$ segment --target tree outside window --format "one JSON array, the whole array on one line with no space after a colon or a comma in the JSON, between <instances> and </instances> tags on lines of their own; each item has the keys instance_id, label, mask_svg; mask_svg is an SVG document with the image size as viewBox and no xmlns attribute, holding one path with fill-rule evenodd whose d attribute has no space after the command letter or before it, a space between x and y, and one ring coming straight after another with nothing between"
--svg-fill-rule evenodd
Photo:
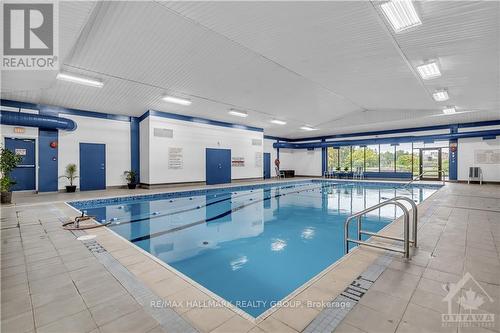
<instances>
[{"instance_id":1,"label":"tree outside window","mask_svg":"<svg viewBox=\"0 0 500 333\"><path fill-rule=\"evenodd\" d=\"M340 147L339 154L340 162L340 166L342 170L346 170L346 167L349 172L351 169L351 148L350 146L346 146L344 147Z\"/></svg>"},{"instance_id":2,"label":"tree outside window","mask_svg":"<svg viewBox=\"0 0 500 333\"><path fill-rule=\"evenodd\" d=\"M365 147L365 170L368 171L375 172L379 172L379 146L377 145L369 145Z\"/></svg>"}]
</instances>

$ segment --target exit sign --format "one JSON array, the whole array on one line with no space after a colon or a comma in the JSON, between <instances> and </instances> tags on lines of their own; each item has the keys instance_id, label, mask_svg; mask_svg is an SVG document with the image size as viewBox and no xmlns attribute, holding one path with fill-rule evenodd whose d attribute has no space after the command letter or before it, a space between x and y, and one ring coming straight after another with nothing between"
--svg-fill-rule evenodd
<instances>
[{"instance_id":1,"label":"exit sign","mask_svg":"<svg viewBox=\"0 0 500 333\"><path fill-rule=\"evenodd\" d=\"M14 127L14 133L25 133L25 128L23 127Z\"/></svg>"}]
</instances>

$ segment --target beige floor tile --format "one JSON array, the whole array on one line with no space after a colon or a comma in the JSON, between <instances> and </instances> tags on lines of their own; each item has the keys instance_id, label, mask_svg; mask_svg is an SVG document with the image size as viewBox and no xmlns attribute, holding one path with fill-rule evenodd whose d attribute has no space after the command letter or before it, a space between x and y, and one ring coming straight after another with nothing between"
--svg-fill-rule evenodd
<instances>
[{"instance_id":1,"label":"beige floor tile","mask_svg":"<svg viewBox=\"0 0 500 333\"><path fill-rule=\"evenodd\" d=\"M85 310L76 314L66 317L51 324L37 328L37 333L60 333L64 332L79 333L86 333L91 331L97 328L97 327L88 310Z\"/></svg>"},{"instance_id":2,"label":"beige floor tile","mask_svg":"<svg viewBox=\"0 0 500 333\"><path fill-rule=\"evenodd\" d=\"M98 326L101 326L118 318L125 315L136 311L141 308L139 304L128 294L125 294L120 296L110 299L96 306L90 308L91 314Z\"/></svg>"},{"instance_id":3,"label":"beige floor tile","mask_svg":"<svg viewBox=\"0 0 500 333\"><path fill-rule=\"evenodd\" d=\"M182 314L184 318L201 332L210 332L225 322L230 318L236 314L232 311L225 308L194 308Z\"/></svg>"},{"instance_id":4,"label":"beige floor tile","mask_svg":"<svg viewBox=\"0 0 500 333\"><path fill-rule=\"evenodd\" d=\"M216 328L211 332L215 333L245 333L251 330L255 325L248 320L238 315L235 315L221 325Z\"/></svg>"},{"instance_id":5,"label":"beige floor tile","mask_svg":"<svg viewBox=\"0 0 500 333\"><path fill-rule=\"evenodd\" d=\"M262 329L267 332L286 333L297 333L297 331L278 320L272 317L268 317L260 323L257 325Z\"/></svg>"},{"instance_id":6,"label":"beige floor tile","mask_svg":"<svg viewBox=\"0 0 500 333\"><path fill-rule=\"evenodd\" d=\"M81 297L79 296L70 297L65 299L52 302L46 304L37 308L35 308L34 313L35 323L37 327L44 326L55 321L77 313L83 311L86 307Z\"/></svg>"},{"instance_id":7,"label":"beige floor tile","mask_svg":"<svg viewBox=\"0 0 500 333\"><path fill-rule=\"evenodd\" d=\"M388 315L383 313L372 309L360 304L358 304L353 308L345 318L344 322L360 329L367 332L380 333L394 332L397 326L398 321L399 317Z\"/></svg>"},{"instance_id":8,"label":"beige floor tile","mask_svg":"<svg viewBox=\"0 0 500 333\"><path fill-rule=\"evenodd\" d=\"M299 308L288 307L288 308L283 307L275 311L271 316L297 331L301 331L320 313L312 308L303 307Z\"/></svg>"},{"instance_id":9,"label":"beige floor tile","mask_svg":"<svg viewBox=\"0 0 500 333\"><path fill-rule=\"evenodd\" d=\"M334 332L337 333L365 333L365 331L363 331L360 329L351 325L350 325L344 321L343 321L335 328Z\"/></svg>"},{"instance_id":10,"label":"beige floor tile","mask_svg":"<svg viewBox=\"0 0 500 333\"><path fill-rule=\"evenodd\" d=\"M192 286L186 281L179 277L175 276L175 277L159 281L155 283L146 283L158 296L163 297L167 297Z\"/></svg>"},{"instance_id":11,"label":"beige floor tile","mask_svg":"<svg viewBox=\"0 0 500 333\"><path fill-rule=\"evenodd\" d=\"M209 301L213 300L210 296L204 293L197 288L193 286L189 286L171 295L165 297L166 300L171 301L174 310L179 313L183 313L190 310L197 305L204 304Z\"/></svg>"},{"instance_id":12,"label":"beige floor tile","mask_svg":"<svg viewBox=\"0 0 500 333\"><path fill-rule=\"evenodd\" d=\"M402 323L407 323L415 327L433 332L456 332L456 327L443 327L441 317L441 313L410 303L407 308L403 317Z\"/></svg>"},{"instance_id":13,"label":"beige floor tile","mask_svg":"<svg viewBox=\"0 0 500 333\"><path fill-rule=\"evenodd\" d=\"M100 333L118 333L116 332L124 333L147 332L152 329L158 326L158 322L145 312L141 309L134 312L128 314L124 316L118 318L104 325L99 327Z\"/></svg>"},{"instance_id":14,"label":"beige floor tile","mask_svg":"<svg viewBox=\"0 0 500 333\"><path fill-rule=\"evenodd\" d=\"M33 319L33 314L30 310L29 312L22 313L16 316L5 319L2 318L1 323L1 331L4 332L34 332L35 327Z\"/></svg>"},{"instance_id":15,"label":"beige floor tile","mask_svg":"<svg viewBox=\"0 0 500 333\"><path fill-rule=\"evenodd\" d=\"M396 297L392 296L389 294L378 291L373 289L369 289L367 293L362 297L359 303L372 309L383 313L392 317L400 318L403 314L406 307L409 301Z\"/></svg>"}]
</instances>

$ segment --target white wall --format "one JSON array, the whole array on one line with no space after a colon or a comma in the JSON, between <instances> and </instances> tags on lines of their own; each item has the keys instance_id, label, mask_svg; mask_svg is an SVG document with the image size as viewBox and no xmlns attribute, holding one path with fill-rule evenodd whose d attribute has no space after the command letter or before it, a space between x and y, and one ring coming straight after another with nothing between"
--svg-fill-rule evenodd
<instances>
[{"instance_id":1,"label":"white wall","mask_svg":"<svg viewBox=\"0 0 500 333\"><path fill-rule=\"evenodd\" d=\"M245 161L245 167L232 167L231 172L232 179L259 178L263 177L263 166L256 166L256 153L263 154L263 133L236 128L232 128L165 118L150 115L149 124L145 123L146 119L141 122L140 131L149 130L148 134L141 133L140 148L141 156L146 150L150 158L141 158L141 182L148 184L158 184L205 181L205 148L218 148L231 149L231 157L243 157ZM183 169L168 169L168 162L169 147L183 149ZM173 129L173 138L159 137L154 136L154 128ZM261 140L261 144L257 146L252 144L252 139Z\"/></svg>"},{"instance_id":2,"label":"white wall","mask_svg":"<svg viewBox=\"0 0 500 333\"><path fill-rule=\"evenodd\" d=\"M80 170L79 151L79 143L100 143L106 145L106 187L113 186L125 185L126 181L123 175L125 170L129 170L131 165L130 136L130 123L128 122L96 118L68 115L61 115L65 118L73 119L77 124L77 129L71 132L63 131L59 131L59 158L58 162L59 174L62 175L67 164L75 163ZM68 184L66 180L61 178L58 183L58 188L63 189ZM75 185L79 186L78 178Z\"/></svg>"},{"instance_id":3,"label":"white wall","mask_svg":"<svg viewBox=\"0 0 500 333\"><path fill-rule=\"evenodd\" d=\"M475 164L474 154L475 150L481 150L500 149L500 138L493 140L484 140L481 138L467 138L458 140L458 180L468 180L468 173L469 167L481 167L483 174L484 181L500 181L500 164Z\"/></svg>"},{"instance_id":4,"label":"white wall","mask_svg":"<svg viewBox=\"0 0 500 333\"><path fill-rule=\"evenodd\" d=\"M295 175L306 176L322 176L322 169L321 148L317 148L313 150L299 149L280 149L280 169L290 169L295 170Z\"/></svg>"}]
</instances>

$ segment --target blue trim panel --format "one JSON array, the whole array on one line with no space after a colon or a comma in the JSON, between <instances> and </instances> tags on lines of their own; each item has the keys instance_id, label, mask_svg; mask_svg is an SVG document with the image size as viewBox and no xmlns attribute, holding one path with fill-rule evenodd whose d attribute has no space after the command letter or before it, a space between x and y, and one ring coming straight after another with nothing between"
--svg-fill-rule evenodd
<instances>
[{"instance_id":1,"label":"blue trim panel","mask_svg":"<svg viewBox=\"0 0 500 333\"><path fill-rule=\"evenodd\" d=\"M130 165L131 170L136 172L137 175L136 182L140 184L140 154L139 131L139 119L135 117L131 117L130 127L131 151L131 167Z\"/></svg>"},{"instance_id":2,"label":"blue trim panel","mask_svg":"<svg viewBox=\"0 0 500 333\"><path fill-rule=\"evenodd\" d=\"M449 180L457 180L458 178L458 139L453 139L449 142L451 147L452 144L456 144L456 148L457 147L456 151L452 151L452 149L450 149L449 156L449 170L445 170L445 172L448 171L449 175Z\"/></svg>"},{"instance_id":3,"label":"blue trim panel","mask_svg":"<svg viewBox=\"0 0 500 333\"><path fill-rule=\"evenodd\" d=\"M448 140L461 138L480 137L494 135L500 135L500 130L489 130L485 131L479 131L459 133L442 134L422 136L408 136L396 137L355 140L348 140L329 142L287 143L283 142L283 143L278 142L272 145L275 148L280 148L303 149L311 148L330 147L350 146L366 144L384 144L408 142L422 141L433 140L431 141Z\"/></svg>"},{"instance_id":4,"label":"blue trim panel","mask_svg":"<svg viewBox=\"0 0 500 333\"><path fill-rule=\"evenodd\" d=\"M231 128L235 128L253 131L260 132L265 131L261 128L254 127L236 124L218 121L208 119L177 114L159 111L153 110L149 110L139 118L139 122L143 120L149 116L154 116L172 119L211 125Z\"/></svg>"},{"instance_id":5,"label":"blue trim panel","mask_svg":"<svg viewBox=\"0 0 500 333\"><path fill-rule=\"evenodd\" d=\"M19 108L35 109L46 115L55 116L59 114L64 114L97 118L129 122L131 121L131 117L122 115L109 114L105 113L84 110L74 109L48 105L23 102L1 99L0 104L4 106Z\"/></svg>"},{"instance_id":6,"label":"blue trim panel","mask_svg":"<svg viewBox=\"0 0 500 333\"><path fill-rule=\"evenodd\" d=\"M39 129L39 138L38 147L39 151L38 172L38 192L49 192L58 190L58 148L51 148L49 143L58 141L58 130L47 130Z\"/></svg>"},{"instance_id":7,"label":"blue trim panel","mask_svg":"<svg viewBox=\"0 0 500 333\"><path fill-rule=\"evenodd\" d=\"M283 141L288 141L288 139L279 137L272 136L266 135L264 135L264 139L274 140L276 141L280 140Z\"/></svg>"}]
</instances>

